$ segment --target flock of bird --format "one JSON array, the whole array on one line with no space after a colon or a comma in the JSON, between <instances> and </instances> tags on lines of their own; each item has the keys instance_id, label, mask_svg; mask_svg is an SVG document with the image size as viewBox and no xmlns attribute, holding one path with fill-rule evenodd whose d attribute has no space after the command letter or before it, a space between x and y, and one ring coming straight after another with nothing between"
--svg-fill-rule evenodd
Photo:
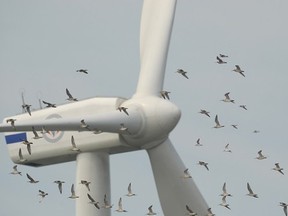
<instances>
[{"instance_id":1,"label":"flock of bird","mask_svg":"<svg viewBox=\"0 0 288 216\"><path fill-rule=\"evenodd\" d=\"M108 203L106 195L104 196L102 205L89 194L90 188L89 186L91 182L85 180L81 180L80 184L85 185L87 189L87 202L94 205L97 209L104 208L109 209L113 207L113 204ZM222 201L219 205L230 210L232 209L226 201L227 197L233 197L227 190L225 181L222 187ZM247 184L247 195L254 198L258 198L258 196L252 189L248 181ZM220 100L226 103L235 103L235 100L230 98L230 92L224 93L224 99ZM74 137L71 135L71 150L79 153L80 149L76 145ZM217 113L214 120L216 125L212 128L219 129L225 127L220 122ZM229 56L221 54L216 57L218 64L225 64L228 62L222 59ZM119 212L128 212L123 208L122 199L120 196L118 203L118 208L114 211ZM26 139L21 142L27 147L28 152L31 156L31 144L34 144ZM62 194L64 181L56 180L53 182L58 185L58 189L61 195ZM74 184L71 184L71 192L70 199L77 199L80 197L75 193ZM78 101L78 99L72 96L69 90L66 87L67 101ZM170 92L163 90L158 95L164 99L170 100L169 96ZM191 216L198 215L188 205L184 206L186 209L187 215ZM275 165L272 169L284 175L283 168L276 162ZM176 72L188 80L188 72L182 69L178 69ZM31 117L31 105L25 104L23 101L22 107ZM235 65L235 69L233 71L245 77L244 72L239 65ZM256 159L259 160L263 160L267 158L267 156L263 155L262 150L259 150ZM41 198L40 203L49 193L39 189L39 197ZM56 108L57 105L46 101L42 101L46 106L46 108ZM35 184L40 181L34 179L27 173L25 174L29 180L29 183ZM132 197L136 195L132 192L131 183L128 186L128 192L125 196ZM280 201L280 206L283 207L284 214L287 216L287 208L288 204ZM199 113L204 115L210 118L211 116L210 112L202 108ZM7 119L7 123L10 123L12 127L17 127L16 119ZM11 174L18 175L22 175L20 171L19 172L16 165L14 165ZM183 178L187 179L191 178L187 167L183 172ZM129 116L128 108L120 106L117 109ZM206 170L209 171L208 163L204 161L199 161L198 165L205 167ZM19 150L19 161L24 163L27 159L23 158L21 147ZM89 125L86 124L84 118L79 124L80 126L89 130ZM147 215L157 215L152 209L152 205L149 206ZM231 149L229 148L229 144L226 144L223 151L225 152L232 153ZM207 216L215 216L211 208L207 208ZM33 129L34 136L33 139L43 138ZM199 137L194 145L199 147L203 146ZM80 69L75 72L88 74L88 69ZM122 124L120 130L128 132L128 129ZM238 106L247 111L247 106L242 104ZM231 125L234 129L238 129L237 125L233 124ZM254 129L253 133L258 133L260 132ZM43 129L45 133L45 128L43 128ZM101 133L101 130L97 131Z\"/></svg>"},{"instance_id":2,"label":"flock of bird","mask_svg":"<svg viewBox=\"0 0 288 216\"><path fill-rule=\"evenodd\" d=\"M228 209L231 210L231 208L225 199L228 197L232 197L232 195L227 192L226 185L225 181L222 188L222 194L220 194L222 197L222 201L219 205ZM254 198L258 198L258 194L253 191L248 181L247 184L247 191L248 191L246 195ZM216 64L227 64L227 61L222 59L229 57L223 54L219 54L219 56L216 56ZM230 92L226 92L224 95L224 99L220 100L226 103L231 103L235 104L235 100L230 97ZM222 125L219 120L219 116L216 114L214 119L215 125L213 128L218 129L225 127L225 125ZM279 165L281 164L277 162L272 169L273 170L283 175L284 175L284 168ZM245 77L244 71L239 65L235 65L235 67L232 71L237 73L244 77ZM254 159L261 160L267 159L267 156L263 155L262 150L257 151L258 156ZM188 72L182 69L177 69L179 70L175 71L187 79L188 79ZM287 208L288 204L284 202L279 202L280 206L284 208L283 209L285 216L287 216ZM206 116L210 118L211 116L210 112L204 109L200 109L199 113ZM208 163L204 161L199 161L197 164L205 167L209 172ZM184 169L183 178L191 178L188 169ZM223 152L233 153L229 147L229 143L225 145ZM194 212L187 205L186 207L188 211L188 215L198 215ZM199 137L196 142L195 146L199 147L203 146ZM238 106L247 111L246 105L242 104ZM238 129L238 125L234 124L230 124L234 129ZM211 216L214 215L209 207L209 212L207 215ZM253 133L259 133L260 131L254 129Z\"/></svg>"}]
</instances>

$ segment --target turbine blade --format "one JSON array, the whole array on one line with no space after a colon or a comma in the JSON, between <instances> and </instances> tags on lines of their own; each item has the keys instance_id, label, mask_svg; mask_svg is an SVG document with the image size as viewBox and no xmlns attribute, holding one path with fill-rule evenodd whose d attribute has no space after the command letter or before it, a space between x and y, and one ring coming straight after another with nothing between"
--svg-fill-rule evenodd
<instances>
[{"instance_id":1,"label":"turbine blade","mask_svg":"<svg viewBox=\"0 0 288 216\"><path fill-rule=\"evenodd\" d=\"M167 56L172 28L173 24L174 16L176 5L176 0L145 0L143 4L141 21L140 36L140 57L141 65L139 78L136 92L135 96L140 97L148 95L159 95L159 92L162 90L165 72Z\"/></svg>"},{"instance_id":2,"label":"turbine blade","mask_svg":"<svg viewBox=\"0 0 288 216\"><path fill-rule=\"evenodd\" d=\"M124 115L116 110L111 112L101 113L90 116L69 117L54 119L39 120L35 119L29 120L16 120L14 127L8 123L7 124L5 118L2 124L0 124L0 132L8 132L29 131L33 131L33 127L37 131L42 131L44 127L46 131L90 131L92 132L98 130L105 132L120 133L132 135L138 132L142 124L142 118L140 113L131 109L129 115L130 116Z\"/></svg>"},{"instance_id":3,"label":"turbine blade","mask_svg":"<svg viewBox=\"0 0 288 216\"><path fill-rule=\"evenodd\" d=\"M164 215L166 216L185 215L186 213L185 205L187 205L195 212L199 215L206 215L207 213L208 206L192 178L184 178L183 175L186 168L183 163L181 159L177 153L169 139L168 139L161 144L153 148L147 150L150 160L155 180L160 201Z\"/></svg>"}]
</instances>

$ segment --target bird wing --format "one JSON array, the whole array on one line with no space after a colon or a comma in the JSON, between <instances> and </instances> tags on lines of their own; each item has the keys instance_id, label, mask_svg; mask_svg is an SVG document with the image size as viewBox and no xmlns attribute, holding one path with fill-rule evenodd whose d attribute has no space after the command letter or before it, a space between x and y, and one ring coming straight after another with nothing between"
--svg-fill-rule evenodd
<instances>
[{"instance_id":1,"label":"bird wing","mask_svg":"<svg viewBox=\"0 0 288 216\"><path fill-rule=\"evenodd\" d=\"M66 94L67 94L69 98L73 98L73 97L67 88L66 89Z\"/></svg>"},{"instance_id":2,"label":"bird wing","mask_svg":"<svg viewBox=\"0 0 288 216\"><path fill-rule=\"evenodd\" d=\"M131 184L132 183L129 183L128 188L128 192L131 193L132 193Z\"/></svg>"},{"instance_id":3,"label":"bird wing","mask_svg":"<svg viewBox=\"0 0 288 216\"><path fill-rule=\"evenodd\" d=\"M75 139L74 141L74 136L72 134L71 139L71 141L72 147L76 148Z\"/></svg>"},{"instance_id":4,"label":"bird wing","mask_svg":"<svg viewBox=\"0 0 288 216\"><path fill-rule=\"evenodd\" d=\"M248 182L247 184L247 188L249 192L249 193L253 194L253 192Z\"/></svg>"},{"instance_id":5,"label":"bird wing","mask_svg":"<svg viewBox=\"0 0 288 216\"><path fill-rule=\"evenodd\" d=\"M27 172L26 174L27 178L31 181L35 181Z\"/></svg>"},{"instance_id":6,"label":"bird wing","mask_svg":"<svg viewBox=\"0 0 288 216\"><path fill-rule=\"evenodd\" d=\"M226 181L223 185L222 189L225 194L226 192Z\"/></svg>"},{"instance_id":7,"label":"bird wing","mask_svg":"<svg viewBox=\"0 0 288 216\"><path fill-rule=\"evenodd\" d=\"M225 98L229 100L231 98L229 96L230 92L229 92L225 94Z\"/></svg>"},{"instance_id":8,"label":"bird wing","mask_svg":"<svg viewBox=\"0 0 288 216\"><path fill-rule=\"evenodd\" d=\"M276 168L280 169L278 168L280 168L279 163L275 163Z\"/></svg>"},{"instance_id":9,"label":"bird wing","mask_svg":"<svg viewBox=\"0 0 288 216\"><path fill-rule=\"evenodd\" d=\"M285 216L287 216L287 206L285 206L284 205L283 210L285 214Z\"/></svg>"},{"instance_id":10,"label":"bird wing","mask_svg":"<svg viewBox=\"0 0 288 216\"><path fill-rule=\"evenodd\" d=\"M88 192L87 195L90 200L90 201L94 203L95 201Z\"/></svg>"},{"instance_id":11,"label":"bird wing","mask_svg":"<svg viewBox=\"0 0 288 216\"><path fill-rule=\"evenodd\" d=\"M152 204L151 207L150 205L148 209L150 213L153 213L152 207L154 206Z\"/></svg>"},{"instance_id":12,"label":"bird wing","mask_svg":"<svg viewBox=\"0 0 288 216\"><path fill-rule=\"evenodd\" d=\"M235 65L235 66L237 70L241 70L240 66L239 65Z\"/></svg>"},{"instance_id":13,"label":"bird wing","mask_svg":"<svg viewBox=\"0 0 288 216\"><path fill-rule=\"evenodd\" d=\"M261 157L263 157L262 150L260 150L259 152L258 150L258 155Z\"/></svg>"},{"instance_id":14,"label":"bird wing","mask_svg":"<svg viewBox=\"0 0 288 216\"><path fill-rule=\"evenodd\" d=\"M186 207L186 208L188 212L193 213L193 212L187 204Z\"/></svg>"},{"instance_id":15,"label":"bird wing","mask_svg":"<svg viewBox=\"0 0 288 216\"><path fill-rule=\"evenodd\" d=\"M220 125L218 118L218 115L216 115L215 118L215 123L218 125Z\"/></svg>"}]
</instances>

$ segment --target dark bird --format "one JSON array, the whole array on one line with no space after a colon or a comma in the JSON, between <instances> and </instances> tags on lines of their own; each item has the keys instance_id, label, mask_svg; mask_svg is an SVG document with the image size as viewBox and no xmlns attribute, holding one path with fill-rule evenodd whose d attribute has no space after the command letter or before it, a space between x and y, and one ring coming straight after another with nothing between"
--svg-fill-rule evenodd
<instances>
[{"instance_id":1,"label":"dark bird","mask_svg":"<svg viewBox=\"0 0 288 216\"><path fill-rule=\"evenodd\" d=\"M246 105L239 105L239 107L243 108L243 109L247 110Z\"/></svg>"},{"instance_id":2,"label":"dark bird","mask_svg":"<svg viewBox=\"0 0 288 216\"><path fill-rule=\"evenodd\" d=\"M90 201L89 203L94 205L97 209L100 209L99 203L100 204L99 202L95 201L89 193L87 193L87 195Z\"/></svg>"},{"instance_id":3,"label":"dark bird","mask_svg":"<svg viewBox=\"0 0 288 216\"><path fill-rule=\"evenodd\" d=\"M231 93L229 92L228 92L224 94L225 98L225 99L220 100L224 102L229 102L234 103L234 100L230 99L229 94Z\"/></svg>"},{"instance_id":4,"label":"dark bird","mask_svg":"<svg viewBox=\"0 0 288 216\"><path fill-rule=\"evenodd\" d=\"M248 182L247 184L247 188L249 193L246 195L256 198L258 198L258 195L253 192Z\"/></svg>"},{"instance_id":5,"label":"dark bird","mask_svg":"<svg viewBox=\"0 0 288 216\"><path fill-rule=\"evenodd\" d=\"M21 148L19 148L18 154L19 158L19 162L24 162L28 160L23 157Z\"/></svg>"},{"instance_id":6,"label":"dark bird","mask_svg":"<svg viewBox=\"0 0 288 216\"><path fill-rule=\"evenodd\" d=\"M42 100L42 101L46 106L47 108L52 107L52 108L56 108L56 104L53 104Z\"/></svg>"},{"instance_id":7,"label":"dark bird","mask_svg":"<svg viewBox=\"0 0 288 216\"><path fill-rule=\"evenodd\" d=\"M39 139L43 137L39 136L34 127L33 125L32 127L32 131L34 135L33 139Z\"/></svg>"},{"instance_id":8,"label":"dark bird","mask_svg":"<svg viewBox=\"0 0 288 216\"><path fill-rule=\"evenodd\" d=\"M284 208L283 209L285 216L287 216L287 208L288 204L284 203L285 202L280 202L280 206Z\"/></svg>"},{"instance_id":9,"label":"dark bird","mask_svg":"<svg viewBox=\"0 0 288 216\"><path fill-rule=\"evenodd\" d=\"M8 118L10 119L6 119L6 123L9 123L9 121L11 125L14 129L15 127L15 123L16 119Z\"/></svg>"},{"instance_id":10,"label":"dark bird","mask_svg":"<svg viewBox=\"0 0 288 216\"><path fill-rule=\"evenodd\" d=\"M125 114L129 116L129 113L127 111L128 108L121 106L120 105L117 109L121 112L123 111Z\"/></svg>"},{"instance_id":11,"label":"dark bird","mask_svg":"<svg viewBox=\"0 0 288 216\"><path fill-rule=\"evenodd\" d=\"M25 104L21 106L23 107L23 108L27 113L28 111L28 113L31 117L31 108L30 110L31 105Z\"/></svg>"},{"instance_id":12,"label":"dark bird","mask_svg":"<svg viewBox=\"0 0 288 216\"><path fill-rule=\"evenodd\" d=\"M189 79L187 75L187 71L185 71L182 69L177 69L176 73L178 73L185 77L187 79Z\"/></svg>"},{"instance_id":13,"label":"dark bird","mask_svg":"<svg viewBox=\"0 0 288 216\"><path fill-rule=\"evenodd\" d=\"M9 173L11 174L16 175L21 175L22 176L21 172L19 170L18 172L17 165L15 165L13 167L13 171Z\"/></svg>"},{"instance_id":14,"label":"dark bird","mask_svg":"<svg viewBox=\"0 0 288 216\"><path fill-rule=\"evenodd\" d=\"M160 91L161 96L165 99L166 99L170 100L169 93L171 92L165 91Z\"/></svg>"},{"instance_id":15,"label":"dark bird","mask_svg":"<svg viewBox=\"0 0 288 216\"><path fill-rule=\"evenodd\" d=\"M231 70L233 71L240 74L244 77L245 77L243 69L242 71L239 65L235 65L235 69Z\"/></svg>"},{"instance_id":16,"label":"dark bird","mask_svg":"<svg viewBox=\"0 0 288 216\"><path fill-rule=\"evenodd\" d=\"M215 124L214 128L221 128L225 126L221 125L220 125L218 118L218 115L215 116L215 120L216 126Z\"/></svg>"},{"instance_id":17,"label":"dark bird","mask_svg":"<svg viewBox=\"0 0 288 216\"><path fill-rule=\"evenodd\" d=\"M29 180L28 182L31 183L38 183L39 181L38 180L34 180L27 172L26 175Z\"/></svg>"},{"instance_id":18,"label":"dark bird","mask_svg":"<svg viewBox=\"0 0 288 216\"><path fill-rule=\"evenodd\" d=\"M198 214L194 212L193 212L191 208L187 205L186 206L186 210L188 211L187 215L190 216L195 216Z\"/></svg>"},{"instance_id":19,"label":"dark bird","mask_svg":"<svg viewBox=\"0 0 288 216\"><path fill-rule=\"evenodd\" d=\"M224 54L220 54L218 55L222 58L227 58L229 56Z\"/></svg>"},{"instance_id":20,"label":"dark bird","mask_svg":"<svg viewBox=\"0 0 288 216\"><path fill-rule=\"evenodd\" d=\"M62 188L64 182L65 183L64 181L63 181L57 180L53 182L55 183L59 186L58 187L60 194L62 194L62 190L63 186Z\"/></svg>"},{"instance_id":21,"label":"dark bird","mask_svg":"<svg viewBox=\"0 0 288 216\"><path fill-rule=\"evenodd\" d=\"M31 146L33 143L27 140L24 140L23 139L22 144L26 145L28 153L29 153L30 156L31 154Z\"/></svg>"},{"instance_id":22,"label":"dark bird","mask_svg":"<svg viewBox=\"0 0 288 216\"><path fill-rule=\"evenodd\" d=\"M88 190L89 192L90 190L90 186L88 186L92 183L86 180L81 180L80 183L81 184L85 185Z\"/></svg>"},{"instance_id":23,"label":"dark bird","mask_svg":"<svg viewBox=\"0 0 288 216\"><path fill-rule=\"evenodd\" d=\"M85 73L83 74L88 74L88 69L78 69L80 70L76 70L76 72Z\"/></svg>"},{"instance_id":24,"label":"dark bird","mask_svg":"<svg viewBox=\"0 0 288 216\"><path fill-rule=\"evenodd\" d=\"M203 161L199 161L198 164L204 166L209 172L208 163Z\"/></svg>"},{"instance_id":25,"label":"dark bird","mask_svg":"<svg viewBox=\"0 0 288 216\"><path fill-rule=\"evenodd\" d=\"M216 63L220 64L224 64L228 63L224 61L219 57L218 56L216 57L217 61Z\"/></svg>"},{"instance_id":26,"label":"dark bird","mask_svg":"<svg viewBox=\"0 0 288 216\"><path fill-rule=\"evenodd\" d=\"M75 99L71 94L67 88L66 89L66 93L68 97L67 100L72 101L78 101L76 97Z\"/></svg>"},{"instance_id":27,"label":"dark bird","mask_svg":"<svg viewBox=\"0 0 288 216\"><path fill-rule=\"evenodd\" d=\"M206 115L206 116L210 117L209 112L205 110L201 109L199 113L202 114Z\"/></svg>"}]
</instances>

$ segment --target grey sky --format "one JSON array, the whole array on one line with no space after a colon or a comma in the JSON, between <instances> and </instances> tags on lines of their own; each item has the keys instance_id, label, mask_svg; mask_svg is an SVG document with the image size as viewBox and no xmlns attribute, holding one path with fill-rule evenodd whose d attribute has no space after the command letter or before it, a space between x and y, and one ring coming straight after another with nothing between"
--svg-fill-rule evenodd
<instances>
[{"instance_id":1,"label":"grey sky","mask_svg":"<svg viewBox=\"0 0 288 216\"><path fill-rule=\"evenodd\" d=\"M288 46L287 13L288 3L283 0L268 0L240 1L232 0L206 1L178 0L168 59L164 88L171 92L171 99L182 111L182 118L170 137L209 205L217 215L285 215L278 202L288 202L287 172L288 168L287 149L288 138L287 131L287 73L288 63L287 58ZM0 118L21 112L21 92L25 91L25 100L38 109L38 98L59 104L66 102L65 88L69 88L72 94L79 99L95 96L120 96L128 98L133 95L136 87L140 65L139 58L139 30L142 2L137 0L111 0L105 1L93 0L10 1L0 0L0 47L1 101ZM13 164L9 158L3 134L1 134L0 156L1 194L0 215L38 215L47 216L74 215L74 202L68 199L70 187L75 178L75 162L40 168L19 166L20 171L29 173L40 181L39 185L29 185L25 176L10 176ZM120 196L124 196L130 181L137 196L130 199L124 197L123 204L128 211L127 216L147 214L147 207L153 204L153 210L162 215L148 158L144 151L111 156L112 202L116 205ZM227 200L232 210L227 210L220 206L221 200L220 194L224 181L233 197ZM59 196L56 185L52 183L56 179L62 179L66 182L63 195ZM254 199L246 196L246 185L247 181L260 198ZM215 64L218 53L228 54L227 64L222 65ZM46 200L39 204L37 195L39 189L46 190L49 194ZM221 101L226 92L231 92L230 97L235 100L235 104L227 104ZM188 71L189 81L175 73L178 67ZM277 161L284 167L284 176L272 170ZM236 63L245 71L246 78L232 71ZM225 127L221 129L213 129L215 114ZM210 172L196 164L200 159L209 162ZM268 159L260 161L254 159L261 148ZM89 72L88 76L74 72L80 68L87 68ZM211 118L199 114L200 109L206 109L211 112ZM223 152L224 146L230 142L231 154ZM197 138L201 138L204 147L195 147ZM238 107L242 104L247 105L247 112ZM239 129L234 129L230 124L237 124ZM259 134L254 134L252 130L260 130Z\"/></svg>"}]
</instances>

